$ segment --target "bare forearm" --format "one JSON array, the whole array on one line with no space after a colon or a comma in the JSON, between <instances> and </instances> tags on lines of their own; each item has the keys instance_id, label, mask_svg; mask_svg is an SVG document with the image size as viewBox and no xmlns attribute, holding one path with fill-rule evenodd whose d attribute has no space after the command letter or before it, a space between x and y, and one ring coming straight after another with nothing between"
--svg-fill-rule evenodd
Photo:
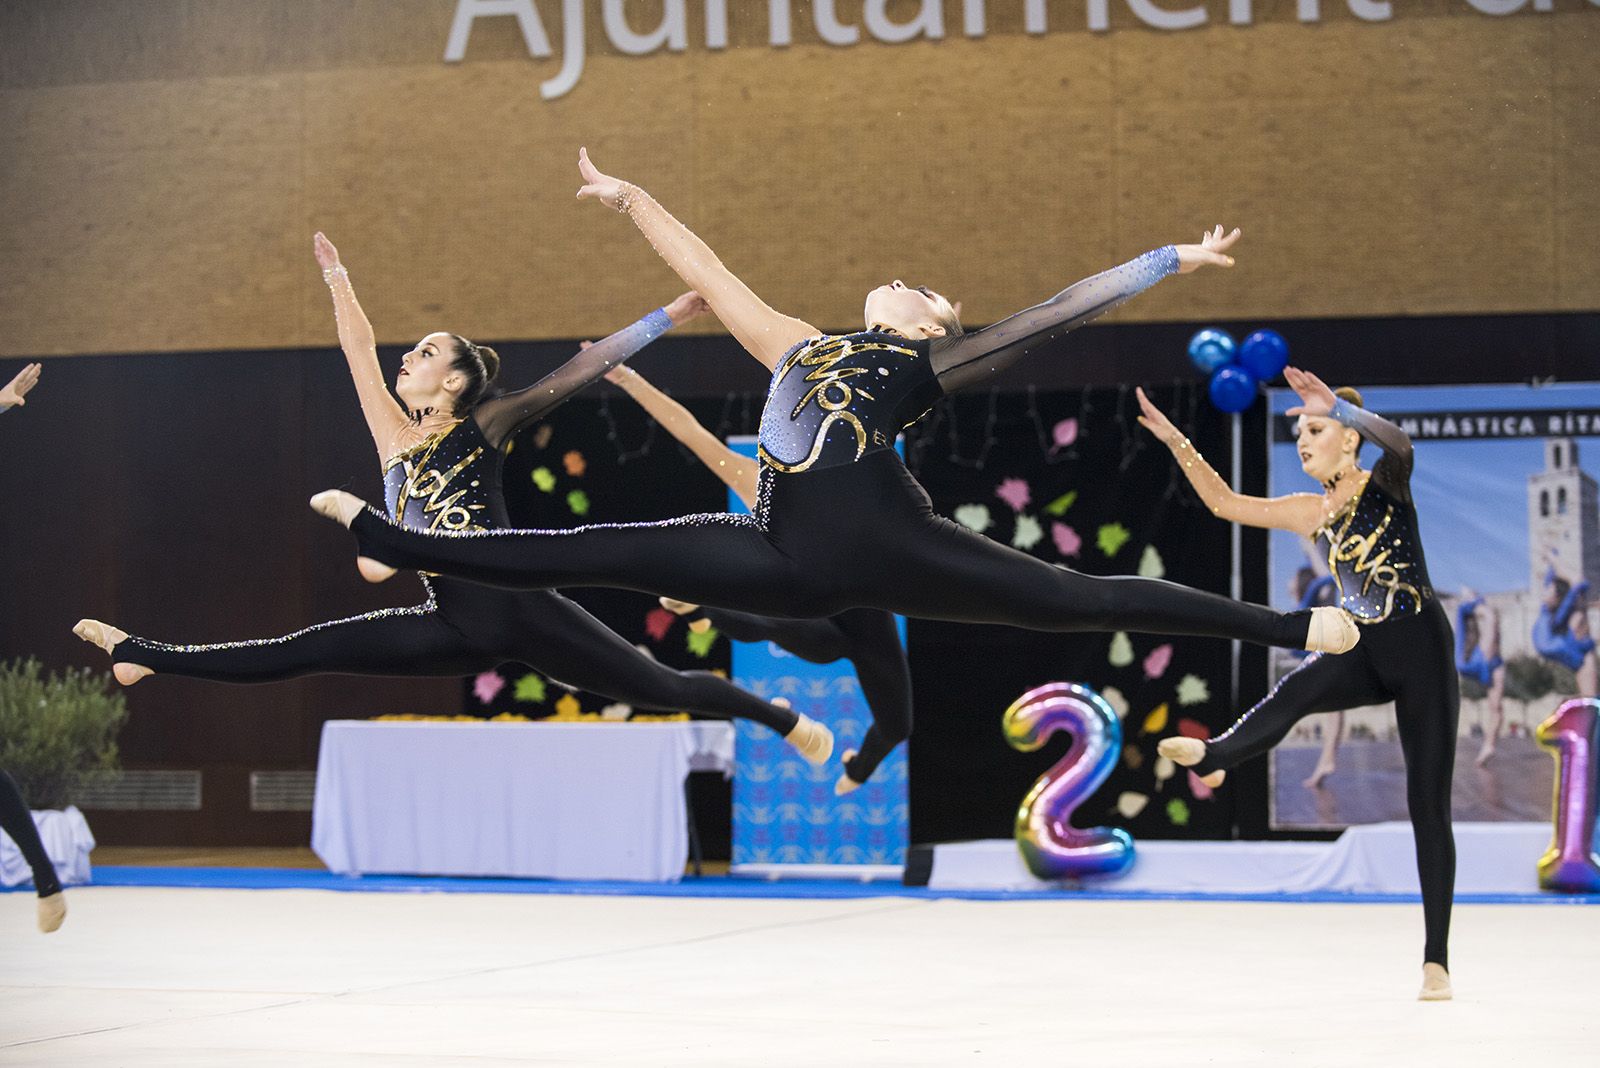
<instances>
[{"instance_id":1,"label":"bare forearm","mask_svg":"<svg viewBox=\"0 0 1600 1068\"><path fill-rule=\"evenodd\" d=\"M745 349L770 368L794 344L818 333L811 325L774 311L722 264L710 247L638 186L626 185L619 205L671 268L707 301L715 313Z\"/></svg>"},{"instance_id":2,"label":"bare forearm","mask_svg":"<svg viewBox=\"0 0 1600 1068\"><path fill-rule=\"evenodd\" d=\"M757 482L755 461L740 455L728 447L694 418L688 409L655 387L636 373L628 373L619 377L617 384L679 442L691 450L697 458L743 500L747 507L754 508Z\"/></svg>"},{"instance_id":3,"label":"bare forearm","mask_svg":"<svg viewBox=\"0 0 1600 1068\"><path fill-rule=\"evenodd\" d=\"M354 383L361 408L380 453L384 452L405 420L404 412L389 392L377 356L373 328L356 298L348 273L341 264L324 269L324 278L329 287L336 318L337 333Z\"/></svg>"}]
</instances>

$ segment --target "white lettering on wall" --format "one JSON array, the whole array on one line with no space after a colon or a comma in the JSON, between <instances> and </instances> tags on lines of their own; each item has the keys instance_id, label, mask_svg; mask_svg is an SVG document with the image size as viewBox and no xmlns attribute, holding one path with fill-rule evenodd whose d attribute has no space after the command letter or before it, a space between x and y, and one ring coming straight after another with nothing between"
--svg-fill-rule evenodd
<instances>
[{"instance_id":1,"label":"white lettering on wall","mask_svg":"<svg viewBox=\"0 0 1600 1068\"><path fill-rule=\"evenodd\" d=\"M859 28L840 24L835 9L835 0L814 0L814 20L818 34L826 43L838 46L853 45L860 39Z\"/></svg>"},{"instance_id":2,"label":"white lettering on wall","mask_svg":"<svg viewBox=\"0 0 1600 1068\"><path fill-rule=\"evenodd\" d=\"M515 17L530 58L547 59L554 54L535 0L457 0L443 59L454 64L465 58L471 33L478 19ZM687 0L664 0L660 25L644 33L637 32L627 20L625 0L602 0L603 25L610 43L624 55L637 56L665 49L680 52L688 48ZM869 34L878 41L894 45L920 38L941 39L945 36L944 0L920 0L919 10L905 22L892 21L888 13L889 0L865 0L862 19ZM571 91L581 78L585 66L586 36L583 0L559 0L562 22L562 65L557 75L539 86L544 99L556 99ZM1186 30L1207 24L1209 14L1203 3L1183 8L1166 7L1182 0L1121 0L1140 23L1164 31ZM843 47L857 45L862 37L861 28L841 22L835 0L812 0L815 31L826 44ZM792 0L767 0L768 42L774 49L793 44ZM705 0L706 48L724 50L729 42L728 0ZM1554 0L1464 0L1473 10L1496 18L1530 9L1544 14L1554 10ZM1392 0L1341 0L1355 17L1370 23L1393 19ZM964 34L972 39L987 36L987 0L962 0ZM1025 30L1029 35L1044 35L1048 29L1046 0L1022 0ZM1085 0L1087 29L1100 33L1109 32L1111 0ZM1228 0L1228 21L1237 27L1253 23L1253 0ZM1321 22L1321 0L1295 0L1296 18L1303 23ZM558 0L540 0L548 8L555 6ZM1600 0L1587 0L1591 6L1600 7Z\"/></svg>"},{"instance_id":3,"label":"white lettering on wall","mask_svg":"<svg viewBox=\"0 0 1600 1068\"><path fill-rule=\"evenodd\" d=\"M473 24L477 18L511 16L516 17L530 55L539 58L547 58L552 54L548 39L538 13L531 0L458 0L457 6L444 56L445 62L459 62L464 59L469 35Z\"/></svg>"},{"instance_id":4,"label":"white lettering on wall","mask_svg":"<svg viewBox=\"0 0 1600 1068\"><path fill-rule=\"evenodd\" d=\"M887 12L888 0L867 0L864 15L864 21L869 32L876 38L887 43L901 43L911 40L920 35L933 39L944 38L943 0L922 0L921 12L906 23L897 23L889 19Z\"/></svg>"},{"instance_id":5,"label":"white lettering on wall","mask_svg":"<svg viewBox=\"0 0 1600 1068\"><path fill-rule=\"evenodd\" d=\"M628 22L624 7L625 0L604 0L602 7L604 25L609 39L618 50L629 55L642 55L657 51L665 44L671 51L684 51L687 47L687 23L684 0L665 0L661 25L654 31L643 34L634 32Z\"/></svg>"}]
</instances>

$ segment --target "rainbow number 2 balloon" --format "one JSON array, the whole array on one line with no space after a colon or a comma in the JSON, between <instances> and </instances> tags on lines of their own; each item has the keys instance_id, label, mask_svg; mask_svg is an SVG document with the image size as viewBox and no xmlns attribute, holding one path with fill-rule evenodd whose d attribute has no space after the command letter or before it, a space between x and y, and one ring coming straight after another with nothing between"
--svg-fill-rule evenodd
<instances>
[{"instance_id":1,"label":"rainbow number 2 balloon","mask_svg":"<svg viewBox=\"0 0 1600 1068\"><path fill-rule=\"evenodd\" d=\"M1025 693L1005 711L1003 723L1004 734L1014 749L1036 751L1059 729L1069 732L1072 740L1066 755L1033 785L1021 804L1015 822L1015 836L1025 862L1036 877L1047 879L1118 873L1128 868L1134 860L1134 840L1124 829L1101 827L1085 830L1071 826L1071 814L1107 779L1121 753L1121 725L1113 709L1096 692L1082 685L1056 682L1043 685Z\"/></svg>"},{"instance_id":2,"label":"rainbow number 2 balloon","mask_svg":"<svg viewBox=\"0 0 1600 1068\"><path fill-rule=\"evenodd\" d=\"M1553 810L1554 838L1538 865L1539 884L1543 889L1583 893L1600 892L1600 858L1593 849L1597 810L1596 760L1600 753L1600 702L1593 698L1575 698L1564 703L1538 727L1536 737L1541 746L1552 751L1556 764Z\"/></svg>"}]
</instances>

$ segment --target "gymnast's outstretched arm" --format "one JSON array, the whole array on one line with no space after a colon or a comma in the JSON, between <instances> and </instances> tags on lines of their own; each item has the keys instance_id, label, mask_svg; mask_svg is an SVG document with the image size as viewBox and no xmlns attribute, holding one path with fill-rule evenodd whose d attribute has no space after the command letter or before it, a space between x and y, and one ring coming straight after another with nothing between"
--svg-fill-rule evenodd
<instances>
[{"instance_id":1,"label":"gymnast's outstretched arm","mask_svg":"<svg viewBox=\"0 0 1600 1068\"><path fill-rule=\"evenodd\" d=\"M755 459L743 456L731 449L695 419L685 407L655 387L631 368L619 366L606 373L607 380L618 386L638 403L677 440L691 450L699 460L737 494L749 510L755 510L758 485L758 465Z\"/></svg>"},{"instance_id":2,"label":"gymnast's outstretched arm","mask_svg":"<svg viewBox=\"0 0 1600 1068\"><path fill-rule=\"evenodd\" d=\"M1377 444L1385 454L1373 465L1372 476L1386 492L1402 500L1410 500L1409 484L1414 462L1412 441L1402 428L1379 415L1339 397L1315 374L1289 366L1284 372L1286 380L1301 398L1302 404L1285 412L1290 416L1306 414L1331 418Z\"/></svg>"},{"instance_id":3,"label":"gymnast's outstretched arm","mask_svg":"<svg viewBox=\"0 0 1600 1068\"><path fill-rule=\"evenodd\" d=\"M580 150L580 170L585 183L578 193L578 198L593 198L628 215L674 271L709 302L712 309L745 348L771 370L795 344L821 333L812 325L773 310L722 264L709 247L641 188L608 176L593 166L585 149Z\"/></svg>"},{"instance_id":4,"label":"gymnast's outstretched arm","mask_svg":"<svg viewBox=\"0 0 1600 1068\"><path fill-rule=\"evenodd\" d=\"M342 264L337 250L321 231L314 234L314 253L332 296L339 340L347 360L361 408L381 461L386 460L409 421L403 408L390 392L377 357L374 330L356 298L347 270Z\"/></svg>"},{"instance_id":5,"label":"gymnast's outstretched arm","mask_svg":"<svg viewBox=\"0 0 1600 1068\"><path fill-rule=\"evenodd\" d=\"M1220 225L1204 235L1200 244L1166 246L1146 253L1129 262L1080 281L1046 301L978 331L933 339L929 356L945 392L970 387L1011 366L1034 349L1115 308L1171 274L1188 273L1203 265L1232 266L1234 261L1226 253L1241 235L1238 228L1225 235Z\"/></svg>"},{"instance_id":6,"label":"gymnast's outstretched arm","mask_svg":"<svg viewBox=\"0 0 1600 1068\"><path fill-rule=\"evenodd\" d=\"M1217 516L1228 521L1251 526L1287 530L1309 537L1322 522L1322 498L1317 494L1302 493L1266 498L1237 493L1205 460L1188 439L1146 395L1141 387L1135 392L1142 411L1138 421L1172 451L1184 474L1206 506Z\"/></svg>"},{"instance_id":7,"label":"gymnast's outstretched arm","mask_svg":"<svg viewBox=\"0 0 1600 1068\"><path fill-rule=\"evenodd\" d=\"M39 381L43 366L37 362L26 365L0 392L0 413L10 408L24 405L26 396Z\"/></svg>"},{"instance_id":8,"label":"gymnast's outstretched arm","mask_svg":"<svg viewBox=\"0 0 1600 1068\"><path fill-rule=\"evenodd\" d=\"M689 292L595 344L586 344L578 354L530 387L485 401L475 408L473 415L487 440L498 449L523 427L547 414L571 396L614 369L671 328L689 321L708 310L706 303L697 293Z\"/></svg>"}]
</instances>

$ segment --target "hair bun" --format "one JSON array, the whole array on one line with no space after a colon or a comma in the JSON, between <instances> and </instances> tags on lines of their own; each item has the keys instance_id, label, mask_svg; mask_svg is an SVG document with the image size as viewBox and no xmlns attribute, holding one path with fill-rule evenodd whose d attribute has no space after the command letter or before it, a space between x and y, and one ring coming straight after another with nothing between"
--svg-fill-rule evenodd
<instances>
[{"instance_id":1,"label":"hair bun","mask_svg":"<svg viewBox=\"0 0 1600 1068\"><path fill-rule=\"evenodd\" d=\"M491 382L496 379L500 368L500 358L493 348L483 345L475 345L474 350L485 366L487 381Z\"/></svg>"},{"instance_id":2,"label":"hair bun","mask_svg":"<svg viewBox=\"0 0 1600 1068\"><path fill-rule=\"evenodd\" d=\"M1342 387L1333 391L1335 396L1356 407L1364 407L1362 395L1359 391L1351 387Z\"/></svg>"}]
</instances>

